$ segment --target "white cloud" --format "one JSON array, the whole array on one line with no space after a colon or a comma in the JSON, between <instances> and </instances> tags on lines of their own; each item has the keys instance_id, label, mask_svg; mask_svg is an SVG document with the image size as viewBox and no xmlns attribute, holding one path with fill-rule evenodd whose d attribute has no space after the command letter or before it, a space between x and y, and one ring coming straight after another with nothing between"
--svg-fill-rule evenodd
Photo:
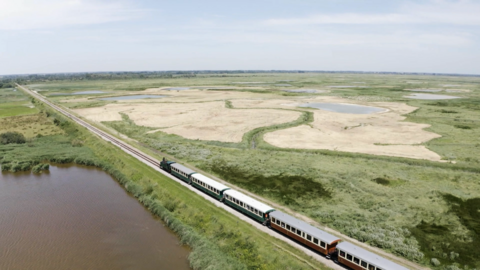
<instances>
[{"instance_id":1,"label":"white cloud","mask_svg":"<svg viewBox=\"0 0 480 270\"><path fill-rule=\"evenodd\" d=\"M74 25L84 25L95 24L132 19L137 17L144 13L144 10L136 9L129 5L124 3L117 3L83 0L0 0L0 30L39 29L57 28Z\"/></svg>"},{"instance_id":2,"label":"white cloud","mask_svg":"<svg viewBox=\"0 0 480 270\"><path fill-rule=\"evenodd\" d=\"M408 3L403 5L398 12L386 14L347 13L331 14L319 14L302 18L290 18L270 19L264 22L269 25L303 25L326 24L349 24L353 25L358 24L438 24L461 25L480 25L480 2L476 1L466 0L447 1L445 0L432 0L427 4Z\"/></svg>"}]
</instances>

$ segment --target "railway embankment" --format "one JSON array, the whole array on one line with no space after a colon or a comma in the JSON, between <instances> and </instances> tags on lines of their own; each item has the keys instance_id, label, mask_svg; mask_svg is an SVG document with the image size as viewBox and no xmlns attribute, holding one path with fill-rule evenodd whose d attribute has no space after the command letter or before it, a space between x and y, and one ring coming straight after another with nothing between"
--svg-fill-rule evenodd
<instances>
[{"instance_id":1,"label":"railway embankment","mask_svg":"<svg viewBox=\"0 0 480 270\"><path fill-rule=\"evenodd\" d=\"M143 162L119 149L110 142L101 140L83 127L60 114L45 106L36 104L53 119L55 123L74 139L81 142L80 148L90 151L88 155L80 159L73 156L65 157L65 161L100 167L111 175L155 215L159 217L178 234L181 243L188 245L193 249L189 257L192 268L198 269L329 269L320 262L291 245L268 234L235 216L200 196L196 196L191 190L163 175ZM43 161L60 161L54 155L47 157Z\"/></svg>"}]
</instances>

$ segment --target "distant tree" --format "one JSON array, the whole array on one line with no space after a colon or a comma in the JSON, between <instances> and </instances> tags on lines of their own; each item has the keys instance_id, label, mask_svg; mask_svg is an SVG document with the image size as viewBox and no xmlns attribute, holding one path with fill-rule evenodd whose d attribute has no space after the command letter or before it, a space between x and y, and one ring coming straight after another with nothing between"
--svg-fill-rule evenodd
<instances>
[{"instance_id":1,"label":"distant tree","mask_svg":"<svg viewBox=\"0 0 480 270\"><path fill-rule=\"evenodd\" d=\"M18 132L6 132L1 134L0 135L0 144L11 144L13 143L18 144L22 144L26 142L26 140L23 134Z\"/></svg>"}]
</instances>

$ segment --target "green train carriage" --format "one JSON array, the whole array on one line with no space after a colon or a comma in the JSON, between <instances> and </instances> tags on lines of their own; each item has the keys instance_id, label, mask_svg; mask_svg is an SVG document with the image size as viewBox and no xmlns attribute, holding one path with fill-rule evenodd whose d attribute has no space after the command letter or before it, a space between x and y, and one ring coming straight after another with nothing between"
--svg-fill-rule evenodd
<instances>
[{"instance_id":1,"label":"green train carriage","mask_svg":"<svg viewBox=\"0 0 480 270\"><path fill-rule=\"evenodd\" d=\"M210 195L214 197L220 201L222 201L224 197L224 192L230 189L230 188L201 174L197 173L196 173L190 177L192 186L193 186Z\"/></svg>"},{"instance_id":2,"label":"green train carriage","mask_svg":"<svg viewBox=\"0 0 480 270\"><path fill-rule=\"evenodd\" d=\"M245 195L235 190L231 190L224 191L224 202L228 205L251 217L265 225L269 218L269 213L276 211L273 208L252 198Z\"/></svg>"},{"instance_id":3,"label":"green train carriage","mask_svg":"<svg viewBox=\"0 0 480 270\"><path fill-rule=\"evenodd\" d=\"M191 183L191 176L194 174L196 174L196 172L178 163L174 163L170 165L170 169L171 169L170 173L183 181L189 184Z\"/></svg>"}]
</instances>

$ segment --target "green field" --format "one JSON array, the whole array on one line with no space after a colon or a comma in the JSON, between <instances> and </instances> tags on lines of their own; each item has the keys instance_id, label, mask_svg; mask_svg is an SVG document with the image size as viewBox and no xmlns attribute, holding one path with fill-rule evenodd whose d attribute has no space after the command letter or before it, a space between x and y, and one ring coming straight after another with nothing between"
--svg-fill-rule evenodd
<instances>
[{"instance_id":1,"label":"green field","mask_svg":"<svg viewBox=\"0 0 480 270\"><path fill-rule=\"evenodd\" d=\"M460 267L480 268L480 210L478 202L480 198L480 159L478 155L480 147L480 77L350 74L292 73L254 74L201 74L191 78L169 78L114 80L39 82L32 83L31 88L53 92L88 90L100 90L121 93L116 91L137 91L155 87L174 86L214 86L223 87L242 86L243 89L229 90L211 89L205 91L246 91L251 93L277 95L283 98L294 97L335 96L354 100L399 102L420 108L408 115L406 121L432 125L427 130L443 136L423 144L429 149L439 154L445 162L436 162L403 158L323 150L281 149L263 141L263 134L275 130L286 128L311 121L308 112L295 122L256 129L245 134L241 143L191 140L161 132L146 134L152 127L139 127L124 114L123 121L103 122L108 126L136 140L153 151L160 151L293 210L304 214L321 223L357 239L406 258L437 269ZM444 100L416 100L403 97L411 92L404 89L441 89L437 94L458 96L462 99ZM285 92L285 90L300 88L327 90L329 92L314 94ZM252 82L260 88L247 87L253 85L237 82ZM104 106L90 101L89 106ZM235 109L227 99L226 106ZM59 103L63 98L51 97ZM457 92L447 92L450 88Z\"/></svg>"},{"instance_id":2,"label":"green field","mask_svg":"<svg viewBox=\"0 0 480 270\"><path fill-rule=\"evenodd\" d=\"M38 110L34 107L29 98L20 91L12 88L0 88L0 118L5 117L11 116L26 115L38 113Z\"/></svg>"},{"instance_id":3,"label":"green field","mask_svg":"<svg viewBox=\"0 0 480 270\"><path fill-rule=\"evenodd\" d=\"M162 218L169 227L177 233L181 242L193 248L189 258L192 269L328 269L317 261L287 244L264 233L227 212L219 208L175 182L154 170L105 141L101 140L83 128L71 122L57 113L35 101L36 107L40 113L26 116L20 115L2 118L4 125L0 125L0 133L11 130L14 125L15 130L25 134L28 129L29 135L25 144L14 144L0 145L0 163L2 170L14 172L32 170L36 173L49 167L42 164L55 163L74 163L99 167L109 173L147 208L154 214ZM56 131L50 135L39 132L48 128Z\"/></svg>"}]
</instances>

